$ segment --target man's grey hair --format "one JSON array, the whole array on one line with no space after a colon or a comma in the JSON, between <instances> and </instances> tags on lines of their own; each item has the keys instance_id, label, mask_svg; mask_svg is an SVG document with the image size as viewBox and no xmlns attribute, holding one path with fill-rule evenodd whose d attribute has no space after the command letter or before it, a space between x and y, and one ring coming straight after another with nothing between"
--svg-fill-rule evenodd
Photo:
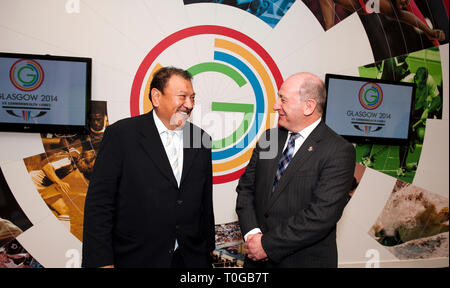
<instances>
[{"instance_id":1,"label":"man's grey hair","mask_svg":"<svg viewBox=\"0 0 450 288\"><path fill-rule=\"evenodd\" d=\"M315 100L317 104L317 111L321 114L323 113L326 99L326 90L325 85L322 80L313 74L305 72L301 73L298 73L302 76L303 80L300 85L299 90L300 100L305 101L311 99Z\"/></svg>"}]
</instances>

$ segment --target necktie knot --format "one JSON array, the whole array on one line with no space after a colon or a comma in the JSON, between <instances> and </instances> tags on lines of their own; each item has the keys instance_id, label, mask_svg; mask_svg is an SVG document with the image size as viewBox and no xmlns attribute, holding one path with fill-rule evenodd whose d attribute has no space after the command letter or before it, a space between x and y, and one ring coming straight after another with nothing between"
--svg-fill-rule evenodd
<instances>
[{"instance_id":1,"label":"necktie knot","mask_svg":"<svg viewBox=\"0 0 450 288\"><path fill-rule=\"evenodd\" d=\"M176 133L172 130L167 130L167 133L169 137L173 138L173 137L175 134Z\"/></svg>"},{"instance_id":2,"label":"necktie knot","mask_svg":"<svg viewBox=\"0 0 450 288\"><path fill-rule=\"evenodd\" d=\"M170 145L171 141L172 142L174 134L173 131L169 130L166 131L167 137L167 145Z\"/></svg>"},{"instance_id":3,"label":"necktie knot","mask_svg":"<svg viewBox=\"0 0 450 288\"><path fill-rule=\"evenodd\" d=\"M167 136L166 144L167 146L171 146L174 142L176 143L180 137L179 138L179 133L173 130L166 130Z\"/></svg>"},{"instance_id":4,"label":"necktie knot","mask_svg":"<svg viewBox=\"0 0 450 288\"><path fill-rule=\"evenodd\" d=\"M289 141L294 141L302 135L299 133L292 133L291 132Z\"/></svg>"}]
</instances>

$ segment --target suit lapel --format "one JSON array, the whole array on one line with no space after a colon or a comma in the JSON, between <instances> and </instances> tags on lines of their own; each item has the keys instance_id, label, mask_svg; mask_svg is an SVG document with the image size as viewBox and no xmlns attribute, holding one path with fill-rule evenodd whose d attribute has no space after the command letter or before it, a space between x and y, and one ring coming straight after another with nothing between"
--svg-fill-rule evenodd
<instances>
[{"instance_id":1,"label":"suit lapel","mask_svg":"<svg viewBox=\"0 0 450 288\"><path fill-rule=\"evenodd\" d=\"M201 133L193 133L194 126L190 122L186 122L186 123L183 129L183 167L182 174L180 182L180 187L187 176L191 168L197 153L198 153L199 149L195 149L194 143L199 141L192 138L197 136L201 138Z\"/></svg>"},{"instance_id":2,"label":"suit lapel","mask_svg":"<svg viewBox=\"0 0 450 288\"><path fill-rule=\"evenodd\" d=\"M283 175L280 180L275 190L271 194L266 211L270 210L274 203L283 191L289 182L294 178L296 173L308 159L314 155L315 151L314 147L321 140L325 125L321 121L320 123L312 132L309 136L304 142L291 161L288 167Z\"/></svg>"},{"instance_id":3,"label":"suit lapel","mask_svg":"<svg viewBox=\"0 0 450 288\"><path fill-rule=\"evenodd\" d=\"M175 185L178 186L176 179L174 175L168 158L153 118L153 112L149 112L144 116L140 130L141 136L140 143L143 149L149 156L164 176Z\"/></svg>"}]
</instances>

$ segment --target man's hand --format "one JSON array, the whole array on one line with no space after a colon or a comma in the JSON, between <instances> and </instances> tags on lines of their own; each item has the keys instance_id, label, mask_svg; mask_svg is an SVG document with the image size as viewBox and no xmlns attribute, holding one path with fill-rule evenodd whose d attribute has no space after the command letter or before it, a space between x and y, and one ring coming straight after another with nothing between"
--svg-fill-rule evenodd
<instances>
[{"instance_id":1,"label":"man's hand","mask_svg":"<svg viewBox=\"0 0 450 288\"><path fill-rule=\"evenodd\" d=\"M256 233L258 234L253 234L248 236L247 241L245 244L245 248L248 255L248 258L252 260L253 261L258 261L263 260L267 261L268 257L262 246L261 239L261 238L263 234L261 233Z\"/></svg>"}]
</instances>

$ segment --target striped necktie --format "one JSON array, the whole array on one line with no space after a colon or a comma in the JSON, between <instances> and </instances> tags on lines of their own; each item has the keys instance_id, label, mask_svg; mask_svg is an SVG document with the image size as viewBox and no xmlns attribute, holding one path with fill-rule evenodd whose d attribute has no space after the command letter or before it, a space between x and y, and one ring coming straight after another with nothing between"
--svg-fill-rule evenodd
<instances>
[{"instance_id":1,"label":"striped necktie","mask_svg":"<svg viewBox=\"0 0 450 288\"><path fill-rule=\"evenodd\" d=\"M273 184L272 193L276 188L280 179L284 173L292 159L295 147L295 140L302 135L299 134L301 133L291 133L290 136L287 146L283 152L281 157L278 163L278 167Z\"/></svg>"},{"instance_id":2,"label":"striped necktie","mask_svg":"<svg viewBox=\"0 0 450 288\"><path fill-rule=\"evenodd\" d=\"M181 172L180 174L181 171L179 163L178 150L178 141L176 141L175 137L178 137L175 131L167 130L167 142L166 142L169 161L175 177L178 183L180 182Z\"/></svg>"}]
</instances>

